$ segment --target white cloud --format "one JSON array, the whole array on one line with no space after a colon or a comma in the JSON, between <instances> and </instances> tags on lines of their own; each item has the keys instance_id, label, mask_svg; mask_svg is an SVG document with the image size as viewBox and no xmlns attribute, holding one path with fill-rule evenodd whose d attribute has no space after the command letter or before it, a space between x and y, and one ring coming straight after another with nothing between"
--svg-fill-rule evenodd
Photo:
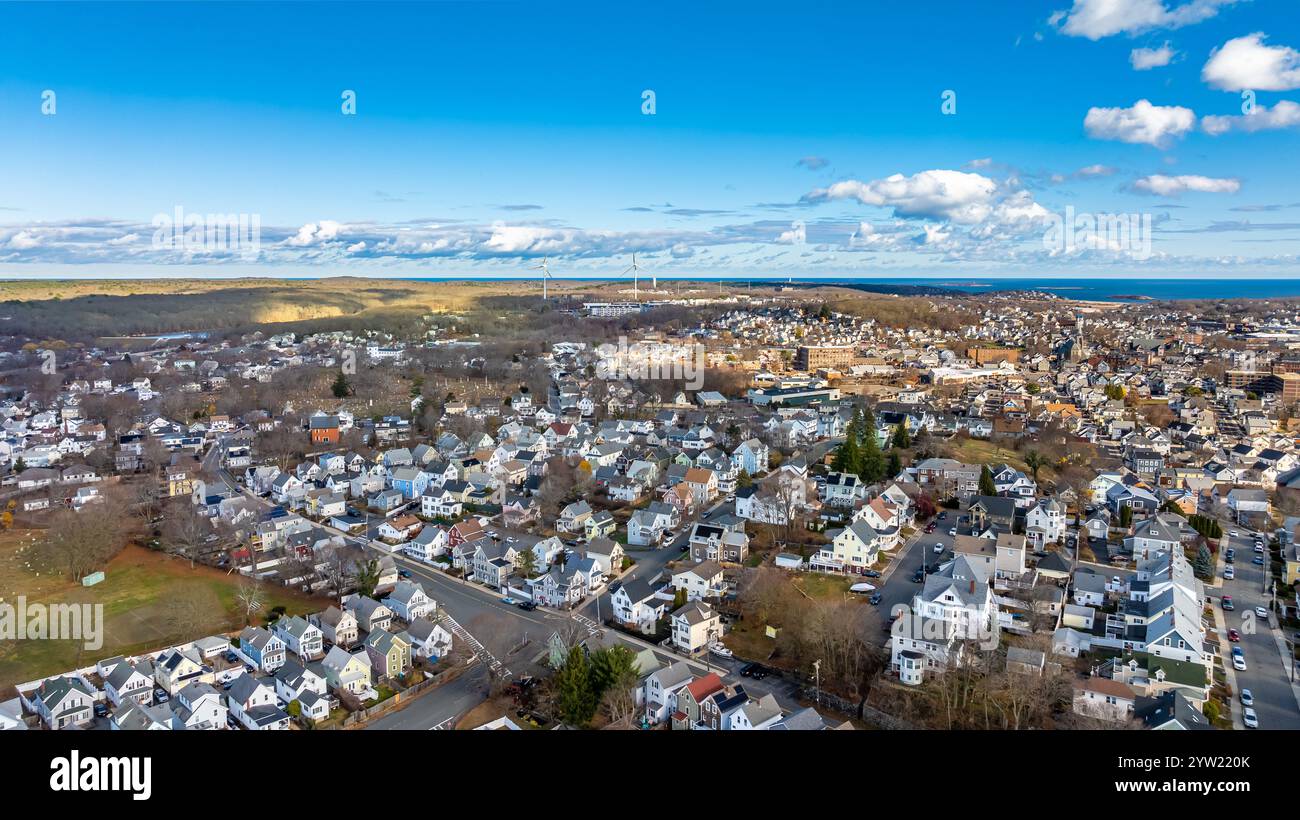
<instances>
[{"instance_id":1,"label":"white cloud","mask_svg":"<svg viewBox=\"0 0 1300 820\"><path fill-rule=\"evenodd\" d=\"M951 231L941 225L930 225L928 224L923 226L924 234L919 238L920 244L931 245L941 244L948 241L951 237Z\"/></svg>"},{"instance_id":2,"label":"white cloud","mask_svg":"<svg viewBox=\"0 0 1300 820\"><path fill-rule=\"evenodd\" d=\"M8 242L8 246L17 250L28 250L36 248L41 244L41 240L39 236L29 231L20 231L11 237Z\"/></svg>"},{"instance_id":3,"label":"white cloud","mask_svg":"<svg viewBox=\"0 0 1300 820\"><path fill-rule=\"evenodd\" d=\"M781 233L774 241L779 244L783 244L802 245L806 243L806 225L801 221L794 222L790 229Z\"/></svg>"},{"instance_id":4,"label":"white cloud","mask_svg":"<svg viewBox=\"0 0 1300 820\"><path fill-rule=\"evenodd\" d=\"M1198 175L1183 175L1173 176L1156 174L1143 177L1135 181L1132 187L1137 192L1161 196L1178 196L1187 192L1216 193L1237 193L1241 186L1240 180L1233 178L1214 178Z\"/></svg>"},{"instance_id":5,"label":"white cloud","mask_svg":"<svg viewBox=\"0 0 1300 820\"><path fill-rule=\"evenodd\" d=\"M1238 0L1190 0L1179 5L1167 6L1160 0L1076 0L1068 12L1058 11L1049 18L1049 24L1058 25L1064 34L1096 40L1121 33L1130 35L1153 29L1174 29L1200 22L1215 16L1221 7L1234 4Z\"/></svg>"},{"instance_id":6,"label":"white cloud","mask_svg":"<svg viewBox=\"0 0 1300 820\"><path fill-rule=\"evenodd\" d=\"M1089 136L1098 139L1106 139L1164 147L1174 138L1180 137L1193 128L1196 122L1196 114L1190 109L1178 106L1157 106L1142 98L1129 108L1090 108L1085 117L1084 126Z\"/></svg>"},{"instance_id":7,"label":"white cloud","mask_svg":"<svg viewBox=\"0 0 1300 820\"><path fill-rule=\"evenodd\" d=\"M1202 71L1202 80L1213 87L1229 91L1254 90L1278 91L1300 88L1300 52L1285 46L1270 46L1263 44L1267 36L1260 31L1252 34L1232 39L1213 51Z\"/></svg>"},{"instance_id":8,"label":"white cloud","mask_svg":"<svg viewBox=\"0 0 1300 820\"><path fill-rule=\"evenodd\" d=\"M1149 70L1153 68L1167 66L1177 53L1167 42L1159 48L1137 48L1132 50L1130 54L1130 61L1133 68L1139 71Z\"/></svg>"},{"instance_id":9,"label":"white cloud","mask_svg":"<svg viewBox=\"0 0 1300 820\"><path fill-rule=\"evenodd\" d=\"M1083 178L1091 178L1111 176L1116 173L1116 168L1100 164L1093 164L1079 169L1075 174L1076 177Z\"/></svg>"},{"instance_id":10,"label":"white cloud","mask_svg":"<svg viewBox=\"0 0 1300 820\"><path fill-rule=\"evenodd\" d=\"M286 240L286 244L298 247L314 245L333 240L337 237L343 226L338 222L327 220L323 220L318 223L307 223L300 228L296 235Z\"/></svg>"},{"instance_id":11,"label":"white cloud","mask_svg":"<svg viewBox=\"0 0 1300 820\"><path fill-rule=\"evenodd\" d=\"M906 177L900 174L869 182L850 180L838 182L826 188L816 189L803 197L803 201L816 202L843 199L853 199L863 204L893 208L897 216L939 218L965 224L978 223L990 215L998 188L996 181L979 174L948 170L928 170Z\"/></svg>"},{"instance_id":12,"label":"white cloud","mask_svg":"<svg viewBox=\"0 0 1300 820\"><path fill-rule=\"evenodd\" d=\"M1232 130L1251 132L1266 130L1276 130L1300 126L1300 105L1292 101L1284 100L1277 102L1271 110L1266 106L1256 106L1252 113L1236 116L1219 116L1209 115L1202 118L1201 123L1202 128L1206 133L1217 136Z\"/></svg>"}]
</instances>

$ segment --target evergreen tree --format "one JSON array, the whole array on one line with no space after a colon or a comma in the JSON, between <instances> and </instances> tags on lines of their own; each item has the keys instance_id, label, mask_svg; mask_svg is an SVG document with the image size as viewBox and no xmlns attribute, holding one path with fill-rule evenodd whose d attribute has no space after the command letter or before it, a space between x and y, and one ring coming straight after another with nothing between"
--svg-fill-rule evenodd
<instances>
[{"instance_id":1,"label":"evergreen tree","mask_svg":"<svg viewBox=\"0 0 1300 820\"><path fill-rule=\"evenodd\" d=\"M1031 450L1026 454L1025 459L1026 466L1031 470L1033 479L1036 483L1039 471L1046 462L1039 452L1035 450Z\"/></svg>"},{"instance_id":2,"label":"evergreen tree","mask_svg":"<svg viewBox=\"0 0 1300 820\"><path fill-rule=\"evenodd\" d=\"M1119 522L1122 527L1127 527L1132 524L1133 516L1133 511L1131 506L1127 505L1120 506L1119 515Z\"/></svg>"},{"instance_id":3,"label":"evergreen tree","mask_svg":"<svg viewBox=\"0 0 1300 820\"><path fill-rule=\"evenodd\" d=\"M859 409L850 421L846 429L845 441L837 449L832 464L832 469L839 472L858 474L861 468L861 453L859 443L860 436L861 414Z\"/></svg>"},{"instance_id":4,"label":"evergreen tree","mask_svg":"<svg viewBox=\"0 0 1300 820\"><path fill-rule=\"evenodd\" d=\"M889 455L886 476L890 478L897 476L902 470L901 460L897 452L891 451Z\"/></svg>"},{"instance_id":5,"label":"evergreen tree","mask_svg":"<svg viewBox=\"0 0 1300 820\"><path fill-rule=\"evenodd\" d=\"M904 423L899 423L894 430L891 442L892 447L898 449L907 449L911 447L911 438Z\"/></svg>"},{"instance_id":6,"label":"evergreen tree","mask_svg":"<svg viewBox=\"0 0 1300 820\"><path fill-rule=\"evenodd\" d=\"M1213 561L1211 553L1207 545L1202 543L1199 548L1197 554L1194 567L1196 576L1202 578L1210 578L1212 574Z\"/></svg>"},{"instance_id":7,"label":"evergreen tree","mask_svg":"<svg viewBox=\"0 0 1300 820\"><path fill-rule=\"evenodd\" d=\"M860 467L857 473L865 483L872 484L878 482L884 475L886 464L880 446L875 423L874 414L868 409L864 413L859 431L861 436L861 444Z\"/></svg>"},{"instance_id":8,"label":"evergreen tree","mask_svg":"<svg viewBox=\"0 0 1300 820\"><path fill-rule=\"evenodd\" d=\"M564 665L555 676L558 695L558 703L561 716L567 724L577 727L584 727L596 713L597 697L592 686L588 662L584 651L581 646L575 646L570 650Z\"/></svg>"},{"instance_id":9,"label":"evergreen tree","mask_svg":"<svg viewBox=\"0 0 1300 820\"><path fill-rule=\"evenodd\" d=\"M355 583L360 594L367 597L372 596L379 580L381 572L378 559L370 559L363 562L358 562L355 567Z\"/></svg>"},{"instance_id":10,"label":"evergreen tree","mask_svg":"<svg viewBox=\"0 0 1300 820\"><path fill-rule=\"evenodd\" d=\"M347 397L351 392L351 386L344 373L340 371L333 383L331 387L332 393L335 398L341 399Z\"/></svg>"},{"instance_id":11,"label":"evergreen tree","mask_svg":"<svg viewBox=\"0 0 1300 820\"><path fill-rule=\"evenodd\" d=\"M535 571L535 556L531 549L523 549L518 555L516 562L518 571L526 578L531 578Z\"/></svg>"},{"instance_id":12,"label":"evergreen tree","mask_svg":"<svg viewBox=\"0 0 1300 820\"><path fill-rule=\"evenodd\" d=\"M629 674L635 677L636 670L635 655L626 646L614 645L597 651L591 656L590 675L593 697L597 700L613 685L618 681L626 679Z\"/></svg>"},{"instance_id":13,"label":"evergreen tree","mask_svg":"<svg viewBox=\"0 0 1300 820\"><path fill-rule=\"evenodd\" d=\"M993 496L997 495L996 487L994 483L991 471L987 465L983 465L979 481L979 494L985 496Z\"/></svg>"}]
</instances>

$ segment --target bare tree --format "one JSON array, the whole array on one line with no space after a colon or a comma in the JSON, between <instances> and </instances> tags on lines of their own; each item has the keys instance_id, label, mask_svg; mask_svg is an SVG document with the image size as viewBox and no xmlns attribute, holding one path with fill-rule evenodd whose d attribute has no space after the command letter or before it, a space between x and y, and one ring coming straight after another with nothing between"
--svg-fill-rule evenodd
<instances>
[{"instance_id":1,"label":"bare tree","mask_svg":"<svg viewBox=\"0 0 1300 820\"><path fill-rule=\"evenodd\" d=\"M264 606L264 591L260 583L251 579L246 579L240 582L236 594L236 599L244 615L245 625L249 626L253 624L253 615Z\"/></svg>"},{"instance_id":2,"label":"bare tree","mask_svg":"<svg viewBox=\"0 0 1300 820\"><path fill-rule=\"evenodd\" d=\"M177 637L190 637L200 632L209 621L210 609L210 600L205 594L205 590L199 587L185 586L173 594L169 595L165 607L165 620L174 630Z\"/></svg>"},{"instance_id":3,"label":"bare tree","mask_svg":"<svg viewBox=\"0 0 1300 820\"><path fill-rule=\"evenodd\" d=\"M209 544L209 538L215 534L207 518L201 513L188 496L184 496L172 501L165 513L165 519L162 531L162 543L168 553L188 559L193 569L197 559Z\"/></svg>"},{"instance_id":4,"label":"bare tree","mask_svg":"<svg viewBox=\"0 0 1300 820\"><path fill-rule=\"evenodd\" d=\"M355 580L355 574L353 570L353 561L346 551L336 546L329 546L317 551L317 572L328 584L333 596L340 602L345 591Z\"/></svg>"},{"instance_id":5,"label":"bare tree","mask_svg":"<svg viewBox=\"0 0 1300 820\"><path fill-rule=\"evenodd\" d=\"M105 514L99 509L89 509L82 512L64 510L56 513L37 553L46 564L74 581L102 567L125 546L124 530L117 516Z\"/></svg>"}]
</instances>

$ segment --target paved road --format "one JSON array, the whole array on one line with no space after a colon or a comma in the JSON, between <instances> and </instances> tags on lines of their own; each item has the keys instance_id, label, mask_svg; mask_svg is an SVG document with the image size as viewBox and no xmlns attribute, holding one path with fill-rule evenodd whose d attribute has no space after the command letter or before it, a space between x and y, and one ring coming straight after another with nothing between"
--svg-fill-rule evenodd
<instances>
[{"instance_id":1,"label":"paved road","mask_svg":"<svg viewBox=\"0 0 1300 820\"><path fill-rule=\"evenodd\" d=\"M1267 606L1268 598L1263 591L1265 568L1251 563L1254 556L1252 534L1242 530L1242 536L1229 540L1236 551L1234 567L1236 577L1232 580L1224 580L1220 594L1231 595L1236 610L1223 613L1226 627L1238 629L1242 633L1239 645L1243 650L1248 670L1235 672L1238 689L1250 688L1255 701L1254 705L1261 729L1300 729L1300 709L1287 677L1287 665L1279 651L1274 632L1265 621L1254 616L1253 611L1256 606ZM1248 634L1243 624L1255 619L1254 634ZM1224 662L1231 667L1231 657L1227 656Z\"/></svg>"},{"instance_id":2,"label":"paved road","mask_svg":"<svg viewBox=\"0 0 1300 820\"><path fill-rule=\"evenodd\" d=\"M639 579L651 580L660 574L668 563L684 558L693 522L685 522L680 526L678 536L667 545L659 549L627 548L628 555L637 563L619 580L623 582ZM582 603L576 611L601 623L610 616L613 610L608 587L600 594L598 602L594 597ZM702 514L700 520L706 522L720 515L734 512L734 503L720 500Z\"/></svg>"},{"instance_id":3,"label":"paved road","mask_svg":"<svg viewBox=\"0 0 1300 820\"><path fill-rule=\"evenodd\" d=\"M930 566L937 562L946 562L953 557L953 538L948 533L957 520L958 512L949 510L942 512L945 519L938 521L934 533L924 534L924 523L908 542L901 547L884 573L883 585L877 580L866 579L868 583L876 583L882 596L880 603L875 607L877 619L882 626L895 606L902 605L911 607L914 596L921 590L923 584L912 581L915 572L923 566ZM934 544L942 544L944 548L942 555L933 551ZM881 629L880 640L887 643L889 638Z\"/></svg>"},{"instance_id":4,"label":"paved road","mask_svg":"<svg viewBox=\"0 0 1300 820\"><path fill-rule=\"evenodd\" d=\"M364 726L364 730L430 730L437 727L452 728L461 717L487 698L489 691L489 678L486 667L478 662L458 678L418 697L399 710L380 717Z\"/></svg>"}]
</instances>

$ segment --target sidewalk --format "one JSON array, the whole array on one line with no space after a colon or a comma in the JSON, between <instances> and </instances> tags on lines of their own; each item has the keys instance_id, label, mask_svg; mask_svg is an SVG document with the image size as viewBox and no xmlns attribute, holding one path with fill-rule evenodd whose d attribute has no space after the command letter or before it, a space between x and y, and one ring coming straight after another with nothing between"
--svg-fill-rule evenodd
<instances>
[{"instance_id":1,"label":"sidewalk","mask_svg":"<svg viewBox=\"0 0 1300 820\"><path fill-rule=\"evenodd\" d=\"M1291 690L1296 701L1297 709L1300 710L1300 682L1292 678L1292 672L1296 662L1289 649L1282 630L1273 624L1277 621L1277 613L1270 610L1269 626L1281 657L1283 678L1289 681Z\"/></svg>"},{"instance_id":2,"label":"sidewalk","mask_svg":"<svg viewBox=\"0 0 1300 820\"><path fill-rule=\"evenodd\" d=\"M1231 646L1227 639L1227 629L1223 614L1219 607L1213 607L1213 613L1215 624L1215 632L1220 642L1220 651L1219 656L1225 671L1226 680L1232 695L1229 699L1231 718L1234 730L1245 730L1242 720L1241 707L1239 703L1239 688L1237 684L1235 673L1230 661L1231 655Z\"/></svg>"}]
</instances>

